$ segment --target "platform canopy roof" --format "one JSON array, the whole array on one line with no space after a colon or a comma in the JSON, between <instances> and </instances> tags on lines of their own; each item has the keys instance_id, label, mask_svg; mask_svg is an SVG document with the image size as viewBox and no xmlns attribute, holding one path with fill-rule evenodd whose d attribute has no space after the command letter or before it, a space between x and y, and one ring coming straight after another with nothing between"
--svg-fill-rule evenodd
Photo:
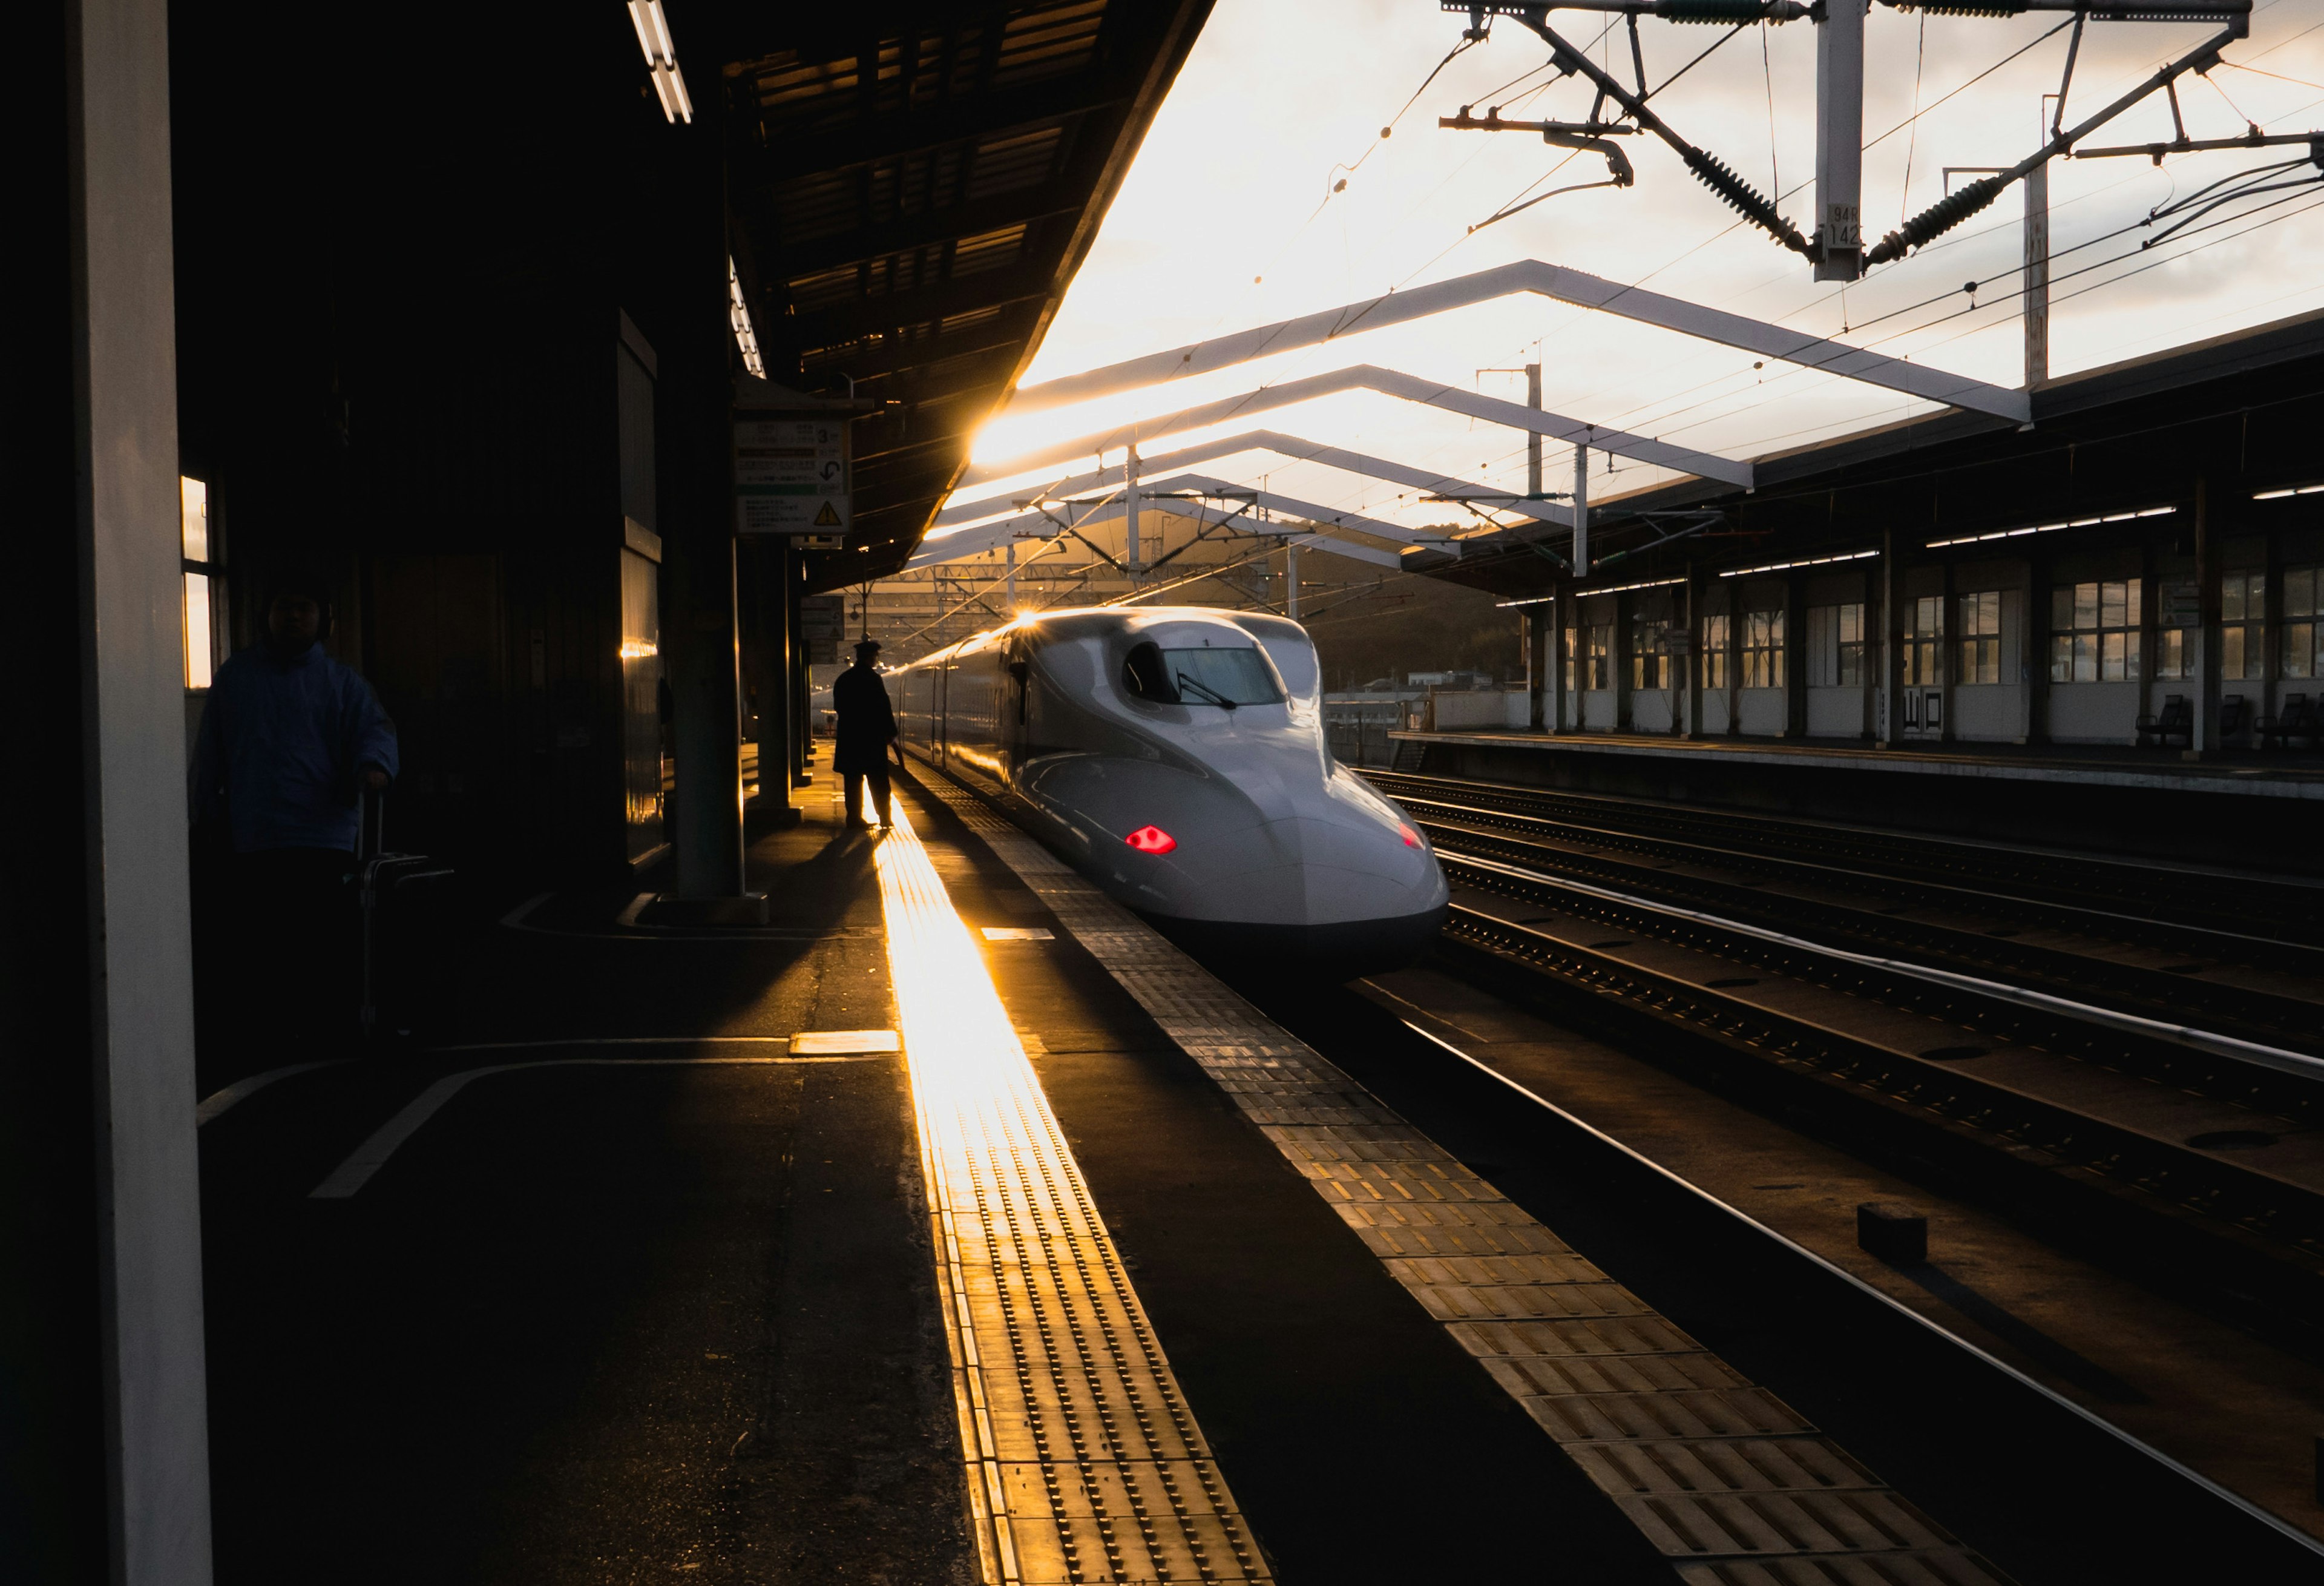
<instances>
[{"instance_id":1,"label":"platform canopy roof","mask_svg":"<svg viewBox=\"0 0 2324 1586\"><path fill-rule=\"evenodd\" d=\"M1152 118L1209 12L1211 0L1048 0L984 5L874 0L848 6L774 5L738 32L754 53L724 66L729 104L740 112L728 180L737 262L770 380L798 390L885 405L856 424L854 526L845 550L814 558L809 583L825 588L885 576L905 563L964 466L973 430L1012 392L1082 261Z\"/></svg>"}]
</instances>

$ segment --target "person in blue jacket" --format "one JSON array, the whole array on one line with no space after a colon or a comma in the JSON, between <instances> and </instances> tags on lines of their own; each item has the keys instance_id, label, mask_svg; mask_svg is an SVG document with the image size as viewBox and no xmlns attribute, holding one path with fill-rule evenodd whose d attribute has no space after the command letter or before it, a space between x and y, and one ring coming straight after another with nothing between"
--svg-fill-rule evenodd
<instances>
[{"instance_id":1,"label":"person in blue jacket","mask_svg":"<svg viewBox=\"0 0 2324 1586\"><path fill-rule=\"evenodd\" d=\"M276 594L268 609L265 641L232 656L217 672L199 728L190 773L189 816L196 824L222 812L230 840L245 962L270 984L238 986L236 1000L306 1000L313 1016L336 1024L354 1011L337 1008L355 969L347 920L363 788L384 792L400 769L395 730L364 678L322 650L329 606L319 586L293 582Z\"/></svg>"}]
</instances>

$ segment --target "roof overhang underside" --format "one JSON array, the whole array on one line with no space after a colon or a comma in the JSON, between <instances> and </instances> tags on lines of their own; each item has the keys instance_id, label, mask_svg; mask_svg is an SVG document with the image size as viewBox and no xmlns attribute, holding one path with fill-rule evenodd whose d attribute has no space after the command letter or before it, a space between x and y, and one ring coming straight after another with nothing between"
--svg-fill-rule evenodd
<instances>
[{"instance_id":1,"label":"roof overhang underside","mask_svg":"<svg viewBox=\"0 0 2324 1586\"><path fill-rule=\"evenodd\" d=\"M725 69L744 126L729 187L738 268L751 300L768 377L779 385L881 406L854 424L853 526L844 550L809 556L808 586L827 589L889 575L905 564L964 467L973 432L1016 387L1082 261L1154 115L1208 14L1212 0L1075 0L980 6L923 3L779 8L769 50Z\"/></svg>"}]
</instances>

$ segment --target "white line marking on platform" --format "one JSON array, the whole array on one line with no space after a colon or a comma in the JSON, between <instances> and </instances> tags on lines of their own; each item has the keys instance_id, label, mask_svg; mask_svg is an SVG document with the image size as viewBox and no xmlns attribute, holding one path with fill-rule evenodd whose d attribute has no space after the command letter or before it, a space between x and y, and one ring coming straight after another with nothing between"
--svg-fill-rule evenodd
<instances>
[{"instance_id":1,"label":"white line marking on platform","mask_svg":"<svg viewBox=\"0 0 2324 1586\"><path fill-rule=\"evenodd\" d=\"M504 1073L580 1065L682 1067L691 1065L767 1065L860 1061L865 1059L844 1057L737 1056L686 1058L582 1057L489 1065L449 1075L436 1082L384 1123L350 1154L308 1197L337 1200L354 1196L403 1144L451 1100L475 1080Z\"/></svg>"},{"instance_id":2,"label":"white line marking on platform","mask_svg":"<svg viewBox=\"0 0 2324 1586\"><path fill-rule=\"evenodd\" d=\"M553 892L544 891L530 898L503 917L498 923L504 927L519 929L529 928L523 923L531 913L553 896Z\"/></svg>"},{"instance_id":3,"label":"white line marking on platform","mask_svg":"<svg viewBox=\"0 0 2324 1586\"><path fill-rule=\"evenodd\" d=\"M198 1104L196 1119L198 1127L211 1121L252 1094L280 1081L302 1073L342 1065L351 1060L340 1058L312 1061L285 1065L239 1080L214 1093Z\"/></svg>"},{"instance_id":4,"label":"white line marking on platform","mask_svg":"<svg viewBox=\"0 0 2324 1586\"><path fill-rule=\"evenodd\" d=\"M1055 939L1053 932L1045 927L982 927L982 933L986 940L995 942L1018 941L1046 941Z\"/></svg>"}]
</instances>

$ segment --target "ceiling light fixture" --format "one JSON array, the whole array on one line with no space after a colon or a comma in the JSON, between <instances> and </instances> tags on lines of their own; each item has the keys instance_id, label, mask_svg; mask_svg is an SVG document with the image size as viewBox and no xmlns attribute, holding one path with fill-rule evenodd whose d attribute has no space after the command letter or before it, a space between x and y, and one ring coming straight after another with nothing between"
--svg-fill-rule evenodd
<instances>
[{"instance_id":1,"label":"ceiling light fixture","mask_svg":"<svg viewBox=\"0 0 2324 1586\"><path fill-rule=\"evenodd\" d=\"M674 124L682 119L690 124L693 113L660 0L628 0L628 9L667 120Z\"/></svg>"}]
</instances>

